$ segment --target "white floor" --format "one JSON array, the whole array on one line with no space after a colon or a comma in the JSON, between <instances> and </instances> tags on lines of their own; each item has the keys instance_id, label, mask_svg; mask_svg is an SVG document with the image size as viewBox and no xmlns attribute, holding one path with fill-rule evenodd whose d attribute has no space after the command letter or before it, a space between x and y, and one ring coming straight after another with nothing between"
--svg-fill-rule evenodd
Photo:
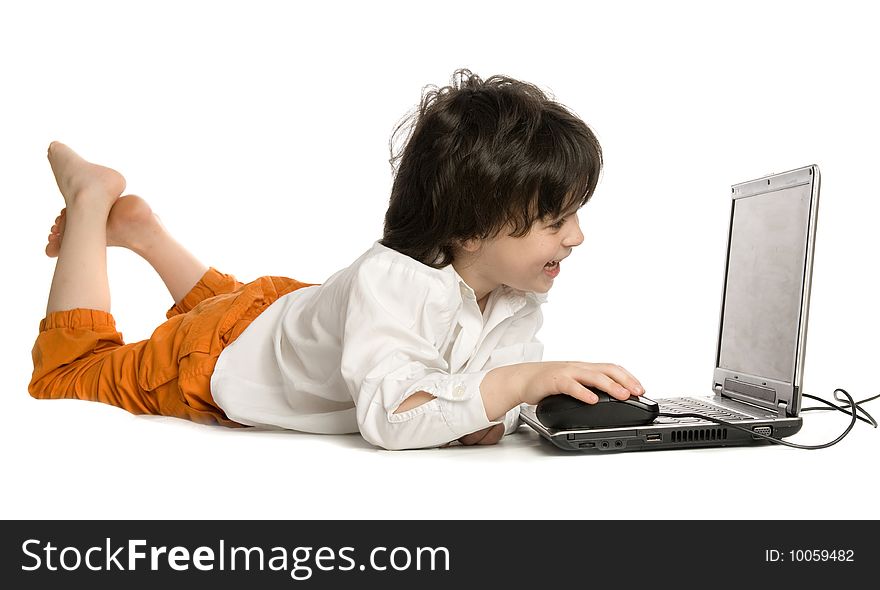
<instances>
[{"instance_id":1,"label":"white floor","mask_svg":"<svg viewBox=\"0 0 880 590\"><path fill-rule=\"evenodd\" d=\"M374 449L357 435L334 436L232 430L202 426L170 418L135 417L111 407L76 401L43 402L19 396L11 408L15 417L2 432L3 499L0 518L181 518L288 519L439 518L540 519L877 518L875 457L880 450L880 433L860 423L843 443L819 452L777 447L684 450L591 456L556 450L525 426L495 446L392 452ZM843 414L813 413L793 441L812 444L832 439L846 424Z\"/></svg>"}]
</instances>

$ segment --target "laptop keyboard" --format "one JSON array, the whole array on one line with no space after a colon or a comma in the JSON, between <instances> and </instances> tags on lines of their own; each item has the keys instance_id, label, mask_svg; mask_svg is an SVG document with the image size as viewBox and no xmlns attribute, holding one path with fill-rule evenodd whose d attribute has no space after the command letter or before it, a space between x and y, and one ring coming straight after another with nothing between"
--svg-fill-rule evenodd
<instances>
[{"instance_id":1,"label":"laptop keyboard","mask_svg":"<svg viewBox=\"0 0 880 590\"><path fill-rule=\"evenodd\" d=\"M656 400L660 406L660 412L668 414L680 414L697 413L727 421L755 419L755 416L748 415L694 398L676 398L667 400L661 399ZM690 423L704 421L699 418L660 416L655 419L654 423Z\"/></svg>"}]
</instances>

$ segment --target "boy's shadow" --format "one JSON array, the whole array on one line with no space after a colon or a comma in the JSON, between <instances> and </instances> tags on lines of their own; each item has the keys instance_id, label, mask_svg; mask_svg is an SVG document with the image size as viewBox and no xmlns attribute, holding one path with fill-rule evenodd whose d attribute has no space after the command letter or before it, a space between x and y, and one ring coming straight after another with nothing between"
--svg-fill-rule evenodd
<instances>
[{"instance_id":1,"label":"boy's shadow","mask_svg":"<svg viewBox=\"0 0 880 590\"><path fill-rule=\"evenodd\" d=\"M396 453L402 451L390 451L375 446L366 441L359 433L333 434L324 434L304 432L287 429L262 427L233 428L200 424L171 417L152 415L136 415L137 419L157 422L177 428L208 430L218 435L275 439L279 440L306 437L320 437L337 447L369 452L392 452ZM471 453L478 454L494 448L497 454L525 452L531 454L557 456L577 456L581 453L563 450L557 447L526 427L521 426L516 432L504 437L498 445L463 445L457 441L439 448L406 450L402 452L427 451L450 453Z\"/></svg>"},{"instance_id":2,"label":"boy's shadow","mask_svg":"<svg viewBox=\"0 0 880 590\"><path fill-rule=\"evenodd\" d=\"M378 449L371 445L358 433L336 434L323 434L304 432L281 428L259 427L233 428L200 424L172 417L153 415L136 415L137 419L159 422L177 428L208 430L213 433L231 436L268 438L277 440L304 437L319 437L330 441L338 447L369 451Z\"/></svg>"}]
</instances>

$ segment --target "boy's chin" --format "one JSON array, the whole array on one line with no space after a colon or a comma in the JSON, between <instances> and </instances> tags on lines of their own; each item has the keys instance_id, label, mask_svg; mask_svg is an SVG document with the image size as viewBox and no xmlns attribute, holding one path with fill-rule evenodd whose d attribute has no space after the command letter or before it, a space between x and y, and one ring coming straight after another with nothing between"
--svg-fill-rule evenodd
<instances>
[{"instance_id":1,"label":"boy's chin","mask_svg":"<svg viewBox=\"0 0 880 590\"><path fill-rule=\"evenodd\" d=\"M539 293L543 294L549 292L553 285L554 281L552 280L547 280L543 281L536 281L530 284L516 285L505 282L505 286L518 291Z\"/></svg>"},{"instance_id":2,"label":"boy's chin","mask_svg":"<svg viewBox=\"0 0 880 590\"><path fill-rule=\"evenodd\" d=\"M542 294L547 293L551 290L554 284L553 279L548 281L543 281L536 285L531 291Z\"/></svg>"}]
</instances>

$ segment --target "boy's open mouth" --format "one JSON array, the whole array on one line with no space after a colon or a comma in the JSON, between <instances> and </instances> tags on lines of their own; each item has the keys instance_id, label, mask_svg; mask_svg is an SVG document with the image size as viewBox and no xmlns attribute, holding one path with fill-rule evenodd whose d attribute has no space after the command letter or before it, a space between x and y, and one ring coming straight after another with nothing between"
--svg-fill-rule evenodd
<instances>
[{"instance_id":1,"label":"boy's open mouth","mask_svg":"<svg viewBox=\"0 0 880 590\"><path fill-rule=\"evenodd\" d=\"M549 261L551 262L546 263L544 267L550 269L555 268L559 263L559 261L555 260Z\"/></svg>"}]
</instances>

